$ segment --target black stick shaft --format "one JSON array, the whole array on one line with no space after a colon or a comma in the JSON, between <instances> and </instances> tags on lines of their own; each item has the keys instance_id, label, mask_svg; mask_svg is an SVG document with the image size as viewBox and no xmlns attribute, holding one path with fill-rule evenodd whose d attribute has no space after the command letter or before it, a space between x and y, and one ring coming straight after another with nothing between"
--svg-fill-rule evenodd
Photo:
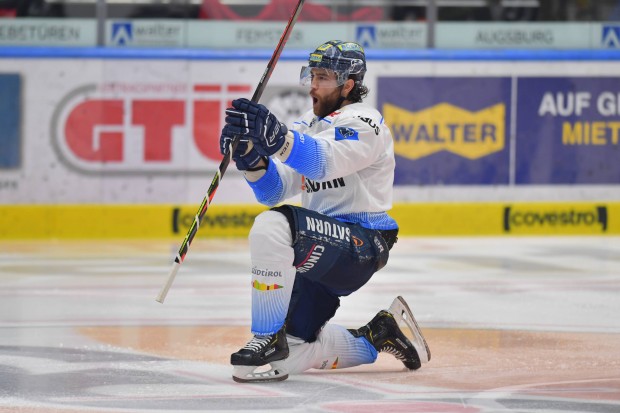
<instances>
[{"instance_id":1,"label":"black stick shaft","mask_svg":"<svg viewBox=\"0 0 620 413\"><path fill-rule=\"evenodd\" d=\"M239 137L235 137L229 147L228 152L224 156L201 204L194 218L194 220L174 260L173 267L166 283L162 288L156 300L162 304L181 265L198 230L203 217L206 213L232 158L232 156L239 142ZM251 100L254 102L258 102L273 72L286 43L299 16L305 0L299 0L295 9L291 16L268 64L255 90Z\"/></svg>"}]
</instances>

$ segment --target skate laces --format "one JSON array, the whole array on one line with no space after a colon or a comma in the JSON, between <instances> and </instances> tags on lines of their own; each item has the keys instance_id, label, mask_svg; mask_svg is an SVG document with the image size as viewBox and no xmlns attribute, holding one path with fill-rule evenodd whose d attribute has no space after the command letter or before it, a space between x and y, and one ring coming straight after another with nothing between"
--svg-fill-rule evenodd
<instances>
[{"instance_id":1,"label":"skate laces","mask_svg":"<svg viewBox=\"0 0 620 413\"><path fill-rule=\"evenodd\" d=\"M268 345L271 340L272 336L271 335L268 335L264 336L255 336L242 348L254 351L258 351L262 349Z\"/></svg>"},{"instance_id":2,"label":"skate laces","mask_svg":"<svg viewBox=\"0 0 620 413\"><path fill-rule=\"evenodd\" d=\"M397 332L399 329L398 325L392 314L384 310L382 312L384 316L388 318L393 326L394 331L387 333L393 336L386 339L380 346L380 352L385 352L392 355L399 360L405 362L409 362L412 355L408 354L410 349L406 342L407 341L401 341L402 337L399 337Z\"/></svg>"},{"instance_id":3,"label":"skate laces","mask_svg":"<svg viewBox=\"0 0 620 413\"><path fill-rule=\"evenodd\" d=\"M385 344L381 347L380 352L384 352L392 355L401 361L408 361L406 356L404 355L402 351L391 345L387 345Z\"/></svg>"}]
</instances>

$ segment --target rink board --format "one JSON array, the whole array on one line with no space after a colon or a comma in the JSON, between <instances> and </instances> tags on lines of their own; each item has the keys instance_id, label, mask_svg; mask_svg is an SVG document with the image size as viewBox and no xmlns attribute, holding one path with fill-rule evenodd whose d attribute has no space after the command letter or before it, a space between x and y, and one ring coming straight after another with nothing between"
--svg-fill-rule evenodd
<instances>
[{"instance_id":1,"label":"rink board","mask_svg":"<svg viewBox=\"0 0 620 413\"><path fill-rule=\"evenodd\" d=\"M620 202L516 202L460 203L418 203L396 204L390 213L400 225L401 235L424 236L461 236L534 235L620 235ZM143 238L164 238L175 237L182 240L195 218L198 206L182 205L2 205L0 209L0 239L43 239L47 238L70 239ZM246 237L256 216L267 208L259 205L222 205L210 206L200 226L197 237Z\"/></svg>"}]
</instances>

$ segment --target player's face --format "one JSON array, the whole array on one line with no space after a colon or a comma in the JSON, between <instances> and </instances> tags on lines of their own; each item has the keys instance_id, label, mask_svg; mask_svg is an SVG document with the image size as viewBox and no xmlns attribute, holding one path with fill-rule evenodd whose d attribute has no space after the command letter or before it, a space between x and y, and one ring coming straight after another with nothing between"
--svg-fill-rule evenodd
<instances>
[{"instance_id":1,"label":"player's face","mask_svg":"<svg viewBox=\"0 0 620 413\"><path fill-rule=\"evenodd\" d=\"M322 70L317 70L313 75L310 91L309 93L312 99L313 107L313 111L316 116L325 117L333 111L341 95L342 86L337 86L336 75L334 72ZM326 87L326 85L330 85L332 87Z\"/></svg>"}]
</instances>

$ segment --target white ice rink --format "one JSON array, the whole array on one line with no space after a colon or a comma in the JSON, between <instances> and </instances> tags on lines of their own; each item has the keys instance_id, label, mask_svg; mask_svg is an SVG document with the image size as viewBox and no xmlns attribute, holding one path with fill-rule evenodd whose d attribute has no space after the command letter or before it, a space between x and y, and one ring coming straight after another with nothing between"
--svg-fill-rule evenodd
<instances>
[{"instance_id":1,"label":"white ice rink","mask_svg":"<svg viewBox=\"0 0 620 413\"><path fill-rule=\"evenodd\" d=\"M405 296L426 336L433 360L417 372L403 371L401 363L383 354L375 364L347 370L313 371L280 383L245 385L232 382L228 356L247 342L250 311L249 254L246 240L198 240L194 242L164 305L154 301L166 278L178 245L174 242L137 241L73 242L1 242L0 250L0 412L131 412L266 411L291 412L582 412L620 412L620 237L426 238L403 238L394 247L389 264L356 294L346 298L333 321L348 327L358 327L370 320L379 309L388 307L395 295Z\"/></svg>"}]
</instances>

